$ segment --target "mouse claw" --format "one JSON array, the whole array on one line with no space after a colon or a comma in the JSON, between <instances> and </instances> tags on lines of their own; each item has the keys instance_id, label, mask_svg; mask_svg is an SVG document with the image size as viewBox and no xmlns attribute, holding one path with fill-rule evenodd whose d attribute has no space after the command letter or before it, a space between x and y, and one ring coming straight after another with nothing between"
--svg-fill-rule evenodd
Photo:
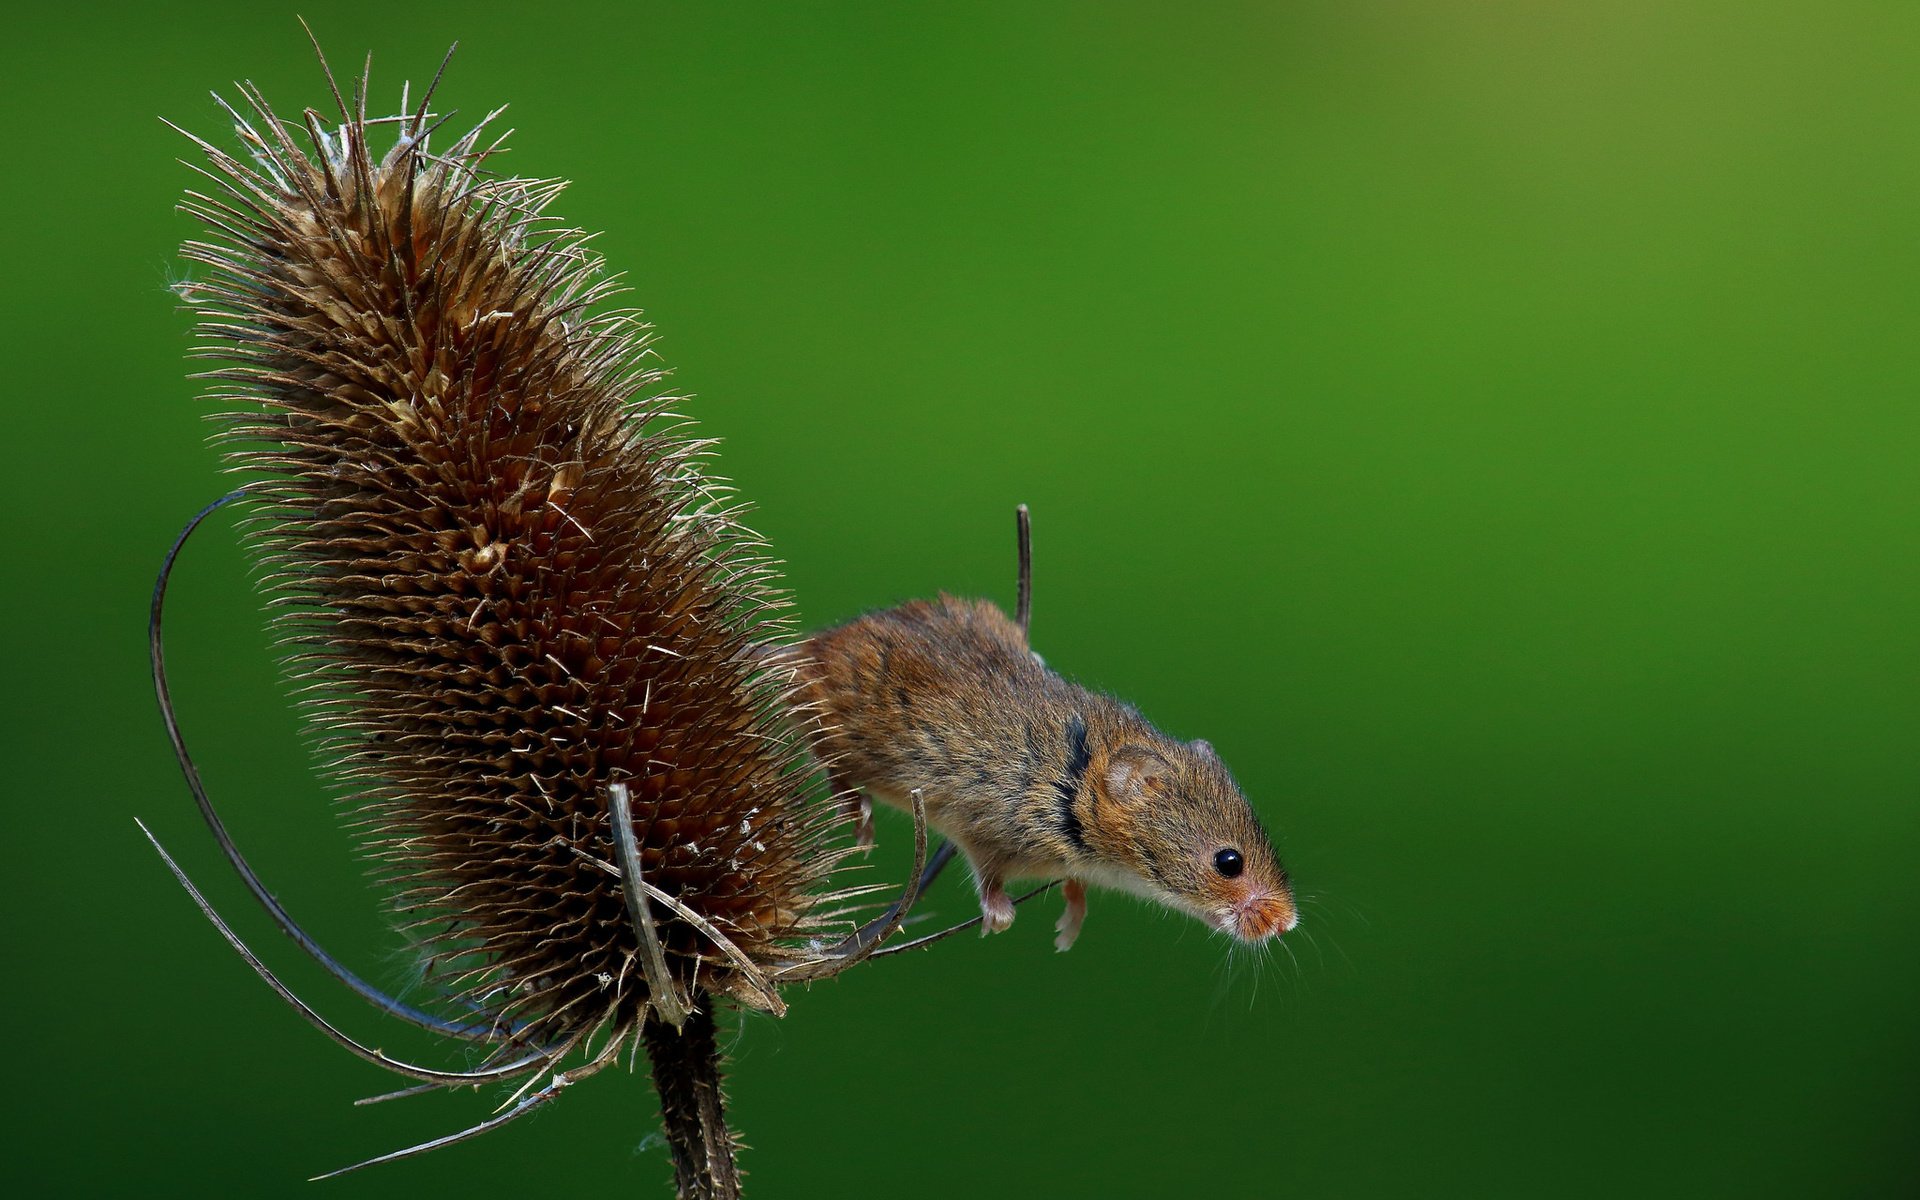
<instances>
[{"instance_id":1,"label":"mouse claw","mask_svg":"<svg viewBox=\"0 0 1920 1200\"><path fill-rule=\"evenodd\" d=\"M1055 925L1057 933L1054 944L1057 952L1067 952L1077 939L1083 925L1086 913L1086 889L1084 883L1072 878L1065 880L1062 891L1067 906Z\"/></svg>"},{"instance_id":2,"label":"mouse claw","mask_svg":"<svg viewBox=\"0 0 1920 1200\"><path fill-rule=\"evenodd\" d=\"M853 824L855 846L864 851L871 851L875 844L875 838L872 801L864 792L835 780L834 789L837 795L837 803L843 819Z\"/></svg>"},{"instance_id":3,"label":"mouse claw","mask_svg":"<svg viewBox=\"0 0 1920 1200\"><path fill-rule=\"evenodd\" d=\"M858 809L855 841L860 850L871 851L876 843L872 801L863 796L858 803Z\"/></svg>"}]
</instances>

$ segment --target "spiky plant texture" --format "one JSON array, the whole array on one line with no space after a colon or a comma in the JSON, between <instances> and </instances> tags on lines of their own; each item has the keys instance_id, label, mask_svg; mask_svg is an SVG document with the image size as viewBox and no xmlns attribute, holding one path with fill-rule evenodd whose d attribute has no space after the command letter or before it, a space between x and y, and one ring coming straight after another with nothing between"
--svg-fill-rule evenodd
<instances>
[{"instance_id":1,"label":"spiky plant texture","mask_svg":"<svg viewBox=\"0 0 1920 1200\"><path fill-rule=\"evenodd\" d=\"M754 647L783 636L786 604L764 551L702 468L703 446L669 410L646 330L634 314L598 311L613 287L581 235L544 215L562 184L492 174L483 123L441 149L426 101L393 119L367 120L364 82L336 117L283 121L250 84L232 115L243 153L235 157L196 137L212 185L184 203L212 232L182 250L207 273L181 290L196 310L227 461L250 479L249 545L267 571L277 625L325 759L427 965L428 983L512 1036L513 1048L622 1043L638 1036L654 1005L616 864L609 785L630 786L641 875L678 906L650 900L668 973L712 1025L707 993L764 1009L780 1005L767 984L815 955L836 903L832 806L818 802L783 690Z\"/></svg>"}]
</instances>

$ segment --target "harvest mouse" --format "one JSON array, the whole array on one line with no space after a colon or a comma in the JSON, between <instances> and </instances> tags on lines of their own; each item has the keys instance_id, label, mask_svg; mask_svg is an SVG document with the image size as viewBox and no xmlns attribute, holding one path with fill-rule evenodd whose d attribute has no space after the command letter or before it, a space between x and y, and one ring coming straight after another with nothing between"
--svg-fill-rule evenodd
<instances>
[{"instance_id":1,"label":"harvest mouse","mask_svg":"<svg viewBox=\"0 0 1920 1200\"><path fill-rule=\"evenodd\" d=\"M850 799L856 790L903 809L920 790L929 823L958 847L971 866L981 900L983 933L1005 930L1015 919L1006 881L1022 877L1065 877L1066 910L1057 925L1056 948L1068 950L1082 928L1088 884L1127 890L1188 914L1248 942L1294 929L1298 917L1286 874L1264 830L1218 755L1205 741L1183 742L1161 733L1130 706L1062 679L1029 650L1025 627L1030 572L1025 508L1021 507L1021 624L989 602L947 596L900 605L816 634L790 659L800 671L800 692L823 716L816 746L837 792ZM862 807L862 841L870 840L869 809Z\"/></svg>"}]
</instances>

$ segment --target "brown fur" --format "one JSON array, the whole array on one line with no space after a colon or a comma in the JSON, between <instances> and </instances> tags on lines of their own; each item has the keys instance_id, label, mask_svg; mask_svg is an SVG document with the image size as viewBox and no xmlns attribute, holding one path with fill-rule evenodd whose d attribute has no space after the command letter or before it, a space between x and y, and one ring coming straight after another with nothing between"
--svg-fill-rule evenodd
<instances>
[{"instance_id":1,"label":"brown fur","mask_svg":"<svg viewBox=\"0 0 1920 1200\"><path fill-rule=\"evenodd\" d=\"M915 601L821 632L803 645L803 692L824 717L817 747L839 792L857 788L900 808L920 789L931 824L954 842L970 862L989 912L1006 879L1056 877L1136 891L1252 939L1291 928L1295 914L1288 882L1270 841L1222 762L1204 742L1184 743L1162 734L1128 705L1072 684L1046 668L1030 651L1020 628L992 604L943 596L934 601ZM1246 867L1237 878L1226 878L1214 867L1214 854L1225 847L1240 851ZM1085 767L1076 781L1072 765L1077 727L1084 727Z\"/></svg>"}]
</instances>

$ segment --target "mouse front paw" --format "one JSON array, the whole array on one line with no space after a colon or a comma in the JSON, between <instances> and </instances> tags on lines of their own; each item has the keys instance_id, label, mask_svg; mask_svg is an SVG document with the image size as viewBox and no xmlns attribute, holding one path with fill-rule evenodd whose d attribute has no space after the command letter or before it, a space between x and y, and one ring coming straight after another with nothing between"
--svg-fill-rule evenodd
<instances>
[{"instance_id":1,"label":"mouse front paw","mask_svg":"<svg viewBox=\"0 0 1920 1200\"><path fill-rule=\"evenodd\" d=\"M984 889L981 896L982 916L981 922L982 936L1004 931L1013 924L1015 916L1015 908L1011 898L999 884Z\"/></svg>"}]
</instances>

